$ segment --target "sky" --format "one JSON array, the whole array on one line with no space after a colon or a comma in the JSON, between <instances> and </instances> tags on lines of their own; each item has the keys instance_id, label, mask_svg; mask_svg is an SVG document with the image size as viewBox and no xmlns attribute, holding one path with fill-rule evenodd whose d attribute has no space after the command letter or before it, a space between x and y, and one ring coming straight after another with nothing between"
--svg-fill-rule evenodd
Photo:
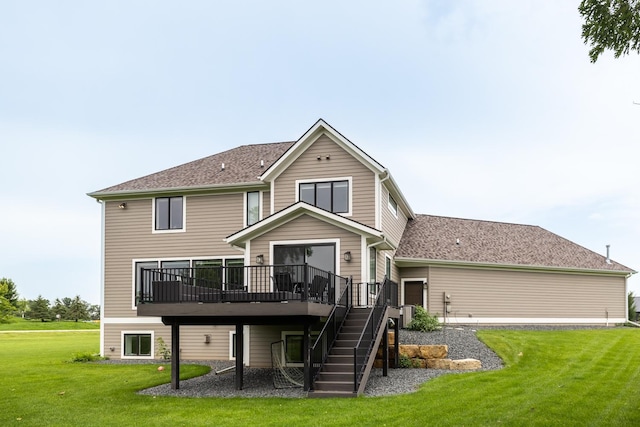
<instances>
[{"instance_id":1,"label":"sky","mask_svg":"<svg viewBox=\"0 0 640 427\"><path fill-rule=\"evenodd\" d=\"M416 213L538 225L603 255L611 244L611 258L633 269L640 270L640 104L640 63L636 53L616 59L608 51L593 65L582 40L578 1L537 0L429 1L167 1L1 1L0 10L0 277L12 278L21 297L51 299L77 296L93 304L100 304L100 205L85 194L244 144L296 140L320 117L389 169ZM629 289L640 295L639 273L629 279Z\"/></svg>"}]
</instances>

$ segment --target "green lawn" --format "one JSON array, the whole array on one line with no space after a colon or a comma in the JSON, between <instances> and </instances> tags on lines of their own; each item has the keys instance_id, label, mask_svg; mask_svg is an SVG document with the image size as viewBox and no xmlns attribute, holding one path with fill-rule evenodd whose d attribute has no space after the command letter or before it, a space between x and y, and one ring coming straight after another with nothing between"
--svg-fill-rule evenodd
<instances>
[{"instance_id":1,"label":"green lawn","mask_svg":"<svg viewBox=\"0 0 640 427\"><path fill-rule=\"evenodd\" d=\"M11 323L0 323L0 331L46 330L96 330L100 328L100 324L97 322L87 322L81 321L77 322L71 321L53 321L43 322L39 320L30 320L17 317L12 319Z\"/></svg>"},{"instance_id":2,"label":"green lawn","mask_svg":"<svg viewBox=\"0 0 640 427\"><path fill-rule=\"evenodd\" d=\"M345 399L301 399L181 398L142 396L135 394L136 390L170 381L169 369L159 373L154 365L101 365L89 363L68 363L76 352L97 352L99 336L96 331L65 333L0 333L0 359L3 369L0 378L0 425L100 425L284 425L451 426L587 425L640 426L640 330L630 329L551 331L545 332L485 330L479 336L506 360L507 368L497 371L442 376L425 384L417 393L392 397ZM182 379L204 373L208 368L189 365L182 365Z\"/></svg>"}]
</instances>

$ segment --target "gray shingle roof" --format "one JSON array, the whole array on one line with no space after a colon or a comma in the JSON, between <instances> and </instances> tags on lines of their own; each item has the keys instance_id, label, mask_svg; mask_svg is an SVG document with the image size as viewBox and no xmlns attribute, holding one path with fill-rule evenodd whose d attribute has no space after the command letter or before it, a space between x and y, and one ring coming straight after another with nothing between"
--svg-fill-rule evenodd
<instances>
[{"instance_id":1,"label":"gray shingle roof","mask_svg":"<svg viewBox=\"0 0 640 427\"><path fill-rule=\"evenodd\" d=\"M603 270L625 272L633 272L633 270L613 261L608 265L605 257L537 226L424 215L417 215L415 219L408 223L396 253L397 258L413 258L417 259L509 265L565 268L570 269Z\"/></svg>"},{"instance_id":2,"label":"gray shingle roof","mask_svg":"<svg viewBox=\"0 0 640 427\"><path fill-rule=\"evenodd\" d=\"M258 182L258 177L290 148L295 142L281 142L276 143L245 145L139 178L132 180L91 193L91 195L108 195L108 193L121 193L147 191L176 188L198 188L210 186L250 183ZM260 166L260 161L264 161L264 167ZM222 162L226 167L222 170Z\"/></svg>"}]
</instances>

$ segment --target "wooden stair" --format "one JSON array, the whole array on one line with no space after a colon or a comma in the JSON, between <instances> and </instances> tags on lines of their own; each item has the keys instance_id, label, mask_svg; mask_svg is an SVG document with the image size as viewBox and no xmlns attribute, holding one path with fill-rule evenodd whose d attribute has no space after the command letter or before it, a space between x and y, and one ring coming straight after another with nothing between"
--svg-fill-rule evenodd
<instances>
[{"instance_id":1,"label":"wooden stair","mask_svg":"<svg viewBox=\"0 0 640 427\"><path fill-rule=\"evenodd\" d=\"M371 312L371 308L352 308L347 315L333 346L329 351L326 361L322 366L315 379L312 391L308 392L308 397L356 397L364 387L356 391L354 385L354 348L357 344ZM362 382L366 384L374 358L370 358ZM381 334L378 334L377 343L371 348L376 348L380 341ZM382 324L386 324L386 318Z\"/></svg>"}]
</instances>

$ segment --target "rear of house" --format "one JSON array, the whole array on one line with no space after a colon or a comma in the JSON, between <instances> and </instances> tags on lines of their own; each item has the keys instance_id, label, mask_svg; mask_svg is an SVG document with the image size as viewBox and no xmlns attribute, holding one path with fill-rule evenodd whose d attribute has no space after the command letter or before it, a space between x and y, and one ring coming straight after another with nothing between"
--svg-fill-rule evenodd
<instances>
[{"instance_id":1,"label":"rear of house","mask_svg":"<svg viewBox=\"0 0 640 427\"><path fill-rule=\"evenodd\" d=\"M101 354L113 358L160 358L163 343L184 359L242 360L244 366L271 367L271 343L282 341L282 359L292 366L310 364L310 344L340 305L342 294L347 288L354 307L374 307L385 282L395 295L385 298L385 316L398 319L406 306L420 305L449 323L471 324L558 323L616 324L626 320L626 278L634 271L538 227L415 214L387 169L321 119L294 142L246 145L89 194L102 203L103 256ZM171 290L160 300L160 288Z\"/></svg>"}]
</instances>

